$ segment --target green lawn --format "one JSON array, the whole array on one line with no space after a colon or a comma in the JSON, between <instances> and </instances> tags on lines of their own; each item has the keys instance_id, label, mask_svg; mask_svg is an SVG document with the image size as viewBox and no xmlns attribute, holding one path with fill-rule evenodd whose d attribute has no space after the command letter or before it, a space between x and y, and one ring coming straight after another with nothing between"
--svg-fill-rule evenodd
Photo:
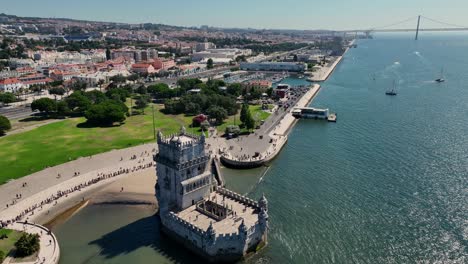
<instances>
[{"instance_id":1,"label":"green lawn","mask_svg":"<svg viewBox=\"0 0 468 264\"><path fill-rule=\"evenodd\" d=\"M119 149L133 146L153 140L151 106L145 110L145 115L138 115L127 118L124 124L120 126L103 128L81 128L76 125L85 122L85 118L74 118L42 126L26 132L0 138L0 169L0 185L11 179L15 179L43 169L48 166L53 166L82 157L104 152L114 149ZM156 130L160 130L164 133L173 133L178 131L181 125L187 125L191 123L191 117L186 117L182 115L165 115L159 111L162 106L157 105L155 109L155 122Z\"/></svg>"},{"instance_id":2,"label":"green lawn","mask_svg":"<svg viewBox=\"0 0 468 264\"><path fill-rule=\"evenodd\" d=\"M0 239L0 251L2 251L5 255L6 256L14 247L15 242L21 237L22 233L22 232L17 231L8 229L0 229L0 237L5 234L9 237L8 238Z\"/></svg>"},{"instance_id":3,"label":"green lawn","mask_svg":"<svg viewBox=\"0 0 468 264\"><path fill-rule=\"evenodd\" d=\"M32 130L0 138L0 185L11 179L16 179L41 170L49 166L54 166L82 157L96 154L116 149L126 148L154 140L153 134L152 115L151 107L147 107L144 115L137 115L127 118L124 124L120 126L102 128L98 127L88 128L77 126L85 122L85 118L73 118L45 125ZM174 133L179 131L181 125L186 125L188 132L193 131L189 127L193 117L181 115L166 115L161 112L163 105L155 105L155 124L156 130L160 130L164 133ZM251 113L258 121L266 119L270 114L261 110L261 106L250 106ZM234 116L230 116L222 125L218 127L218 131L223 133L227 125L234 124ZM236 124L240 124L239 115L236 115ZM198 134L200 129L194 128L193 132Z\"/></svg>"},{"instance_id":4,"label":"green lawn","mask_svg":"<svg viewBox=\"0 0 468 264\"><path fill-rule=\"evenodd\" d=\"M259 122L262 120L266 120L271 114L262 110L261 105L249 105L249 109L253 118L257 121ZM235 116L229 116L223 123L223 124L218 126L217 129L218 133L223 134L225 130L228 125L239 125L241 124L240 117L240 110L239 113ZM241 128L241 132L247 132L247 129L243 128L242 130Z\"/></svg>"}]
</instances>

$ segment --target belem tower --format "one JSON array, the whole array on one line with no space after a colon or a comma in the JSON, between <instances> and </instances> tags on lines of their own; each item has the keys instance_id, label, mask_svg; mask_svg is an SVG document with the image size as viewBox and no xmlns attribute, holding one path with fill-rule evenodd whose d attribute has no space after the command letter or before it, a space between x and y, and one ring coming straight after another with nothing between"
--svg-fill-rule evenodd
<instances>
[{"instance_id":1,"label":"belem tower","mask_svg":"<svg viewBox=\"0 0 468 264\"><path fill-rule=\"evenodd\" d=\"M157 177L156 190L156 195L159 205L159 214L162 224L162 231L194 252L213 262L225 261L229 262L237 260L267 244L268 220L268 210L267 201L263 195L258 202L219 186L212 169L213 156L205 153L205 135L198 136L186 133L185 128L182 127L180 133L164 137L160 131L157 138L159 153L155 156Z\"/></svg>"}]
</instances>

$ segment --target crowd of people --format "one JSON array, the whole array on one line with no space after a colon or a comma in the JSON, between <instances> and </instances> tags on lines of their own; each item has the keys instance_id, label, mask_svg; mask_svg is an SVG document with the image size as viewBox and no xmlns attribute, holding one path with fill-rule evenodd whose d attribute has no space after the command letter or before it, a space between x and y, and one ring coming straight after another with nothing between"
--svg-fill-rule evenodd
<instances>
[{"instance_id":1,"label":"crowd of people","mask_svg":"<svg viewBox=\"0 0 468 264\"><path fill-rule=\"evenodd\" d=\"M43 206L50 204L56 205L59 199L66 197L70 194L75 192L80 191L85 188L91 186L100 182L107 179L126 174L137 172L154 166L156 162L152 161L148 162L143 158L138 161L138 165L128 168L120 168L116 171L104 173L105 172L98 173L96 177L73 187L65 190L60 190L56 193L45 199L25 209L15 217L10 219L0 219L0 227L5 227L13 223L21 220L28 215L34 215L35 209L41 209L42 211ZM142 153L141 157L142 156L148 156L150 153Z\"/></svg>"}]
</instances>

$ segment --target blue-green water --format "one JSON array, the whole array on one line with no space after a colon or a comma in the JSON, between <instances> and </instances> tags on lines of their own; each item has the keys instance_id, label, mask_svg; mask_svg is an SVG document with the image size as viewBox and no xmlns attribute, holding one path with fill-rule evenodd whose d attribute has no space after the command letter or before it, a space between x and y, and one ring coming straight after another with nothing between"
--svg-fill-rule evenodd
<instances>
[{"instance_id":1,"label":"blue-green water","mask_svg":"<svg viewBox=\"0 0 468 264\"><path fill-rule=\"evenodd\" d=\"M468 263L468 35L440 34L433 35L423 34L417 43L408 35L382 35L373 40L360 40L357 48L349 51L330 79L322 85L322 90L312 104L318 107L327 107L338 114L337 124L302 119L290 134L288 144L267 170L243 171L238 175L235 171L226 170L228 186L256 198L264 192L269 201L271 226L268 249L247 262L261 263ZM62 263L128 263L129 258L134 263L198 262L181 249L171 250L178 247L154 234L158 223L148 220L152 212L139 208L108 207L104 209L90 206L56 229L58 239L67 241L62 243ZM391 97L384 94L392 85L394 79L398 84L398 96ZM439 75L443 66L446 82L440 85L433 82ZM81 234L84 238L72 243L70 238ZM303 82L289 79L285 82ZM126 239L135 236L141 239Z\"/></svg>"}]
</instances>

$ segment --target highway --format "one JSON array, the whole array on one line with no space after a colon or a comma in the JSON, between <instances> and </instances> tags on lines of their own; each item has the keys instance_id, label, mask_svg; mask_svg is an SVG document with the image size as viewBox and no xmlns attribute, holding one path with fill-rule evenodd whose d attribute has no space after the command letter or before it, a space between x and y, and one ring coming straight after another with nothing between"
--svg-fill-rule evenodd
<instances>
[{"instance_id":1,"label":"highway","mask_svg":"<svg viewBox=\"0 0 468 264\"><path fill-rule=\"evenodd\" d=\"M5 108L5 107L0 108L0 115L2 115L6 117L11 120L14 119L22 119L31 116L33 113L30 107L31 106L21 105L20 106L12 107Z\"/></svg>"}]
</instances>

